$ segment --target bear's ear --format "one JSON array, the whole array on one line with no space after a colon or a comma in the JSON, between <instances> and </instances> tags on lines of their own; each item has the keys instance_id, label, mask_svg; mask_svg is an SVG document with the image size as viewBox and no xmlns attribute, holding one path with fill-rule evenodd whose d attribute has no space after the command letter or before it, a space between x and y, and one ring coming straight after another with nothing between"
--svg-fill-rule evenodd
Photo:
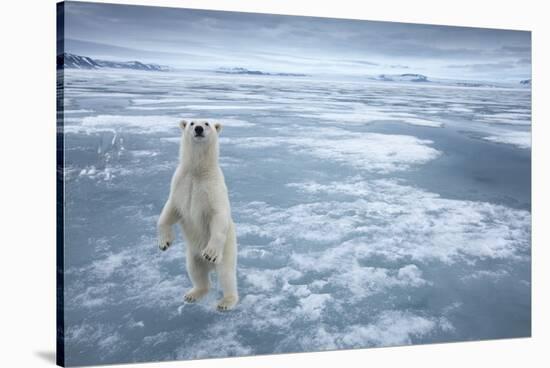
<instances>
[{"instance_id":1,"label":"bear's ear","mask_svg":"<svg viewBox=\"0 0 550 368\"><path fill-rule=\"evenodd\" d=\"M188 123L186 120L181 120L179 124L179 125L181 129L181 130L185 130L186 127Z\"/></svg>"},{"instance_id":2,"label":"bear's ear","mask_svg":"<svg viewBox=\"0 0 550 368\"><path fill-rule=\"evenodd\" d=\"M222 127L221 123L215 123L214 126L218 134L219 133L220 133L222 129Z\"/></svg>"}]
</instances>

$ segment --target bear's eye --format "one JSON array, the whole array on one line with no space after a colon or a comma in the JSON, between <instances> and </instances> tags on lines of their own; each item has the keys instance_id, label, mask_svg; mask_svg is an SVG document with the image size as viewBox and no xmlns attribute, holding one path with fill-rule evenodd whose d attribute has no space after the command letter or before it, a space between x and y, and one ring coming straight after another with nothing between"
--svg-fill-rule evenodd
<instances>
[{"instance_id":1,"label":"bear's eye","mask_svg":"<svg viewBox=\"0 0 550 368\"><path fill-rule=\"evenodd\" d=\"M194 125L194 122L193 122L189 125L192 126Z\"/></svg>"},{"instance_id":2,"label":"bear's eye","mask_svg":"<svg viewBox=\"0 0 550 368\"><path fill-rule=\"evenodd\" d=\"M207 126L209 126L209 123L207 122L204 124Z\"/></svg>"}]
</instances>

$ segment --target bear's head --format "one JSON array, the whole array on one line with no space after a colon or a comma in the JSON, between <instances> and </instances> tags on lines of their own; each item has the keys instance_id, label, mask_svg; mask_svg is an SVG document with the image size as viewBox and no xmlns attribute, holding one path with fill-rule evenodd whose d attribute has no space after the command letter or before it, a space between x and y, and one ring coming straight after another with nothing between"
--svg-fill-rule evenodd
<instances>
[{"instance_id":1,"label":"bear's head","mask_svg":"<svg viewBox=\"0 0 550 368\"><path fill-rule=\"evenodd\" d=\"M182 120L179 125L182 130L180 149L180 157L181 161L185 166L199 168L203 169L210 166L217 167L218 156L219 152L218 135L223 127L218 123L209 122L205 120L192 120L190 121Z\"/></svg>"},{"instance_id":2,"label":"bear's head","mask_svg":"<svg viewBox=\"0 0 550 368\"><path fill-rule=\"evenodd\" d=\"M190 144L195 144L206 145L214 143L217 143L217 139L218 135L221 131L222 127L220 123L214 123L203 120L193 120L189 121L183 120L180 123L184 140Z\"/></svg>"}]
</instances>

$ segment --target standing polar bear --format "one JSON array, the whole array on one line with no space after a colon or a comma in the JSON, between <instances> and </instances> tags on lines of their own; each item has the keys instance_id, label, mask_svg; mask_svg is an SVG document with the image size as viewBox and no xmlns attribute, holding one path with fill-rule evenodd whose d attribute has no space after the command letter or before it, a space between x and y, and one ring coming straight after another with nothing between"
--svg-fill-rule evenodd
<instances>
[{"instance_id":1,"label":"standing polar bear","mask_svg":"<svg viewBox=\"0 0 550 368\"><path fill-rule=\"evenodd\" d=\"M215 269L224 295L217 303L217 310L230 310L237 304L238 298L236 274L237 248L234 224L231 217L230 204L223 174L218 163L219 148L218 137L222 127L219 123L213 124L206 121L193 121L189 123L185 120L180 122L182 132L180 148L180 162L172 178L169 197L158 220L159 246L161 250L166 250L174 241L173 225L179 221L187 242L186 258L187 262L187 270L194 287L186 293L184 298L186 302L195 302L206 294L211 286L209 273Z\"/></svg>"}]
</instances>

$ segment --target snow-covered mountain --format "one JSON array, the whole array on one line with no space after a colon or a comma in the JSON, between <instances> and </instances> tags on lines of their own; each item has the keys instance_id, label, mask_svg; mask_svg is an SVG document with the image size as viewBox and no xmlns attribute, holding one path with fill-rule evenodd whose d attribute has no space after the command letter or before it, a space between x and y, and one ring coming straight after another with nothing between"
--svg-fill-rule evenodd
<instances>
[{"instance_id":1,"label":"snow-covered mountain","mask_svg":"<svg viewBox=\"0 0 550 368\"><path fill-rule=\"evenodd\" d=\"M57 56L57 68L60 69L65 68L88 69L113 68L118 69L129 69L151 71L168 71L168 67L156 64L148 64L137 61L129 61L121 62L102 60L94 59L86 56L82 56L69 53L64 53Z\"/></svg>"}]
</instances>

